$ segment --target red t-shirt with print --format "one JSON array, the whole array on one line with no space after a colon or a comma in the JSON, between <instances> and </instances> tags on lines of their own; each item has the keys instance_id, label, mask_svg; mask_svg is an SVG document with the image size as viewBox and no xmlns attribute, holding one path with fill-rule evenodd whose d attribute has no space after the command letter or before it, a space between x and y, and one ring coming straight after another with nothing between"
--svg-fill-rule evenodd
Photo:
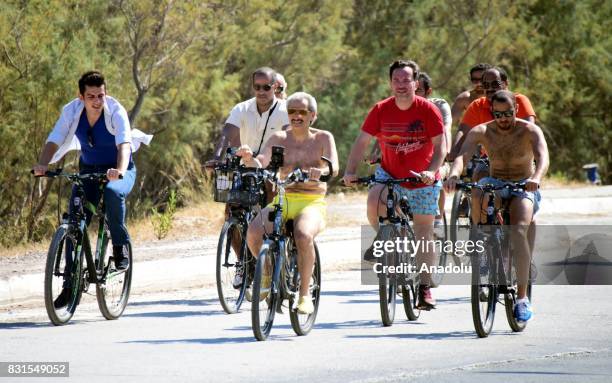
<instances>
[{"instance_id":1,"label":"red t-shirt with print","mask_svg":"<svg viewBox=\"0 0 612 383\"><path fill-rule=\"evenodd\" d=\"M377 138L382 154L382 168L394 178L414 177L409 171L421 172L427 170L431 162L434 150L432 138L443 134L443 122L440 112L435 105L424 98L415 95L414 101L408 110L400 110L396 104L395 97L388 98L377 103L370 111L361 128L365 132ZM425 184L412 184L406 183L401 186L411 189L425 187ZM439 179L439 172L436 170L436 179Z\"/></svg>"}]
</instances>

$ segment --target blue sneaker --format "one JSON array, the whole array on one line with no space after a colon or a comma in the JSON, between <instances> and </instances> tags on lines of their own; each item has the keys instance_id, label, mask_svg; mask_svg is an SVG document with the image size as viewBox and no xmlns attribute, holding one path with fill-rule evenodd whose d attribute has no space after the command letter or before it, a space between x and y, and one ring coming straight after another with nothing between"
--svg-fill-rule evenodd
<instances>
[{"instance_id":1,"label":"blue sneaker","mask_svg":"<svg viewBox=\"0 0 612 383\"><path fill-rule=\"evenodd\" d=\"M533 314L532 308L530 302L527 300L521 300L516 303L514 309L514 315L515 319L519 322L527 322L532 318Z\"/></svg>"}]
</instances>

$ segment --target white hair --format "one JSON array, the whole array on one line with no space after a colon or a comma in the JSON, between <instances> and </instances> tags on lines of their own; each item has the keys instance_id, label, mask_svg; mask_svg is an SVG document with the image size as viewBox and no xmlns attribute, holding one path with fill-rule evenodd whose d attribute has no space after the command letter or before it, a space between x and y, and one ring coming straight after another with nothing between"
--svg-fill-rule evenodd
<instances>
[{"instance_id":1,"label":"white hair","mask_svg":"<svg viewBox=\"0 0 612 383\"><path fill-rule=\"evenodd\" d=\"M309 111L317 113L317 103L314 97L311 95L305 92L296 92L289 96L287 100L287 105L288 103L294 100L305 100L308 105L308 107L307 107Z\"/></svg>"}]
</instances>

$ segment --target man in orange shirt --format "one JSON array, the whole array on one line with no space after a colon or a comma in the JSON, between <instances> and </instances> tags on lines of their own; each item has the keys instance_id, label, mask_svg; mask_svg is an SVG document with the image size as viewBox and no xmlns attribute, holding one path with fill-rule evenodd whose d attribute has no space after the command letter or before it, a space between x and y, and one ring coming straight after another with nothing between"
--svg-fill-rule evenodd
<instances>
[{"instance_id":1,"label":"man in orange shirt","mask_svg":"<svg viewBox=\"0 0 612 383\"><path fill-rule=\"evenodd\" d=\"M452 118L453 122L458 126L463 114L470 104L478 98L485 96L485 92L482 86L482 79L485 70L491 68L491 65L486 63L478 63L470 69L470 81L472 84L473 88L460 93L456 98L451 108Z\"/></svg>"},{"instance_id":2,"label":"man in orange shirt","mask_svg":"<svg viewBox=\"0 0 612 383\"><path fill-rule=\"evenodd\" d=\"M484 71L482 82L482 87L484 88L486 96L473 101L466 110L460 123L453 147L449 156L451 160L455 158L463 143L465 136L470 129L476 126L490 121L494 119L491 113L491 107L490 98L499 90L508 90L508 81L506 72L502 68L494 66ZM517 106L516 117L534 124L536 115L528 98L520 93L514 93L516 100ZM474 181L488 175L488 168L479 163L474 171Z\"/></svg>"}]
</instances>

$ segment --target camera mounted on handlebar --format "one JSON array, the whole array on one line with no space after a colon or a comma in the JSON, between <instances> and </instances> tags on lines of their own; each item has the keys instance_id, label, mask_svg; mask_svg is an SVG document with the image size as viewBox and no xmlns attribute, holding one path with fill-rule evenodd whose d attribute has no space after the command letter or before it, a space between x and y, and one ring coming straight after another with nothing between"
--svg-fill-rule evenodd
<instances>
[{"instance_id":1,"label":"camera mounted on handlebar","mask_svg":"<svg viewBox=\"0 0 612 383\"><path fill-rule=\"evenodd\" d=\"M268 169L275 171L277 171L283 166L284 162L284 149L286 149L282 146L273 146L272 149L272 153L270 162L268 166Z\"/></svg>"}]
</instances>

